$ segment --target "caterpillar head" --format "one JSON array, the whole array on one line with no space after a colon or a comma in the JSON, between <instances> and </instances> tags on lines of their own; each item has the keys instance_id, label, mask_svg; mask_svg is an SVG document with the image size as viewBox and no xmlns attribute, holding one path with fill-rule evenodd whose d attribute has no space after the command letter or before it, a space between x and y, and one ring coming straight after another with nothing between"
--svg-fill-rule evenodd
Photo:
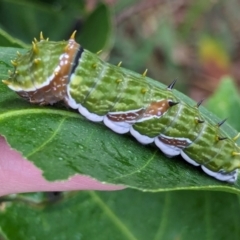
<instances>
[{"instance_id":1,"label":"caterpillar head","mask_svg":"<svg viewBox=\"0 0 240 240\"><path fill-rule=\"evenodd\" d=\"M40 42L36 38L32 43L32 47L28 52L22 55L20 53L15 60L11 61L14 67L14 71L10 73L9 79L3 81L9 88L13 90L19 95L32 103L44 105L45 104L51 104L63 100L66 94L66 88L71 71L74 65L74 60L76 55L79 50L80 46L74 39L76 31L74 32L68 41L55 42L44 39L42 33L40 35Z\"/></svg>"}]
</instances>

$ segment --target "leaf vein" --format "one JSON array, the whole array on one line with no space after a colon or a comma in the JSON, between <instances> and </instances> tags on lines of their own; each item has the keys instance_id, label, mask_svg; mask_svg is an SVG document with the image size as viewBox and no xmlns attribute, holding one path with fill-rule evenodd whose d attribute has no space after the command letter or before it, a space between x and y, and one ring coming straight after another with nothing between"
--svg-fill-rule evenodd
<instances>
[{"instance_id":1,"label":"leaf vein","mask_svg":"<svg viewBox=\"0 0 240 240\"><path fill-rule=\"evenodd\" d=\"M156 150L154 153L145 164L131 172L123 175L118 176L112 179L113 180L114 180L130 176L138 173L145 169L152 161L153 160L155 156L158 151Z\"/></svg>"},{"instance_id":2,"label":"leaf vein","mask_svg":"<svg viewBox=\"0 0 240 240\"><path fill-rule=\"evenodd\" d=\"M54 139L57 134L60 130L63 124L67 117L64 117L60 122L56 129L55 130L49 138L38 147L33 150L33 151L26 155L27 158L35 154L40 151L40 150L44 148L44 146L45 146Z\"/></svg>"}]
</instances>

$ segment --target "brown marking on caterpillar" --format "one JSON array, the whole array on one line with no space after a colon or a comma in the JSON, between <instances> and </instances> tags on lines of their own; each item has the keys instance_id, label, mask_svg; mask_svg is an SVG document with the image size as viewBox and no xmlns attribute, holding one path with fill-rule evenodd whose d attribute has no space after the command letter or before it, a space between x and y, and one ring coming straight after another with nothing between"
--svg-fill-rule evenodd
<instances>
[{"instance_id":1,"label":"brown marking on caterpillar","mask_svg":"<svg viewBox=\"0 0 240 240\"><path fill-rule=\"evenodd\" d=\"M178 147L179 148L184 148L188 146L189 144L190 143L186 140L184 140L176 138L165 138L165 137L161 135L161 136L158 137L160 141L164 143L165 144Z\"/></svg>"},{"instance_id":2,"label":"brown marking on caterpillar","mask_svg":"<svg viewBox=\"0 0 240 240\"><path fill-rule=\"evenodd\" d=\"M141 109L139 110L138 110L134 112L119 113L113 114L107 114L108 119L114 122L132 121L136 121L139 117L140 116L143 114L144 110L145 109Z\"/></svg>"},{"instance_id":3,"label":"brown marking on caterpillar","mask_svg":"<svg viewBox=\"0 0 240 240\"><path fill-rule=\"evenodd\" d=\"M74 62L74 60L76 53L80 47L80 45L79 44L75 42L75 40L71 38L68 42L67 46L64 49L64 53L60 56L58 65L55 69L54 73L49 77L50 78L49 84L34 91L19 91L16 93L22 97L27 98L32 103L40 103L40 105L52 104L59 101L63 100L67 93L67 85L69 81L69 78L72 67L72 62Z\"/></svg>"},{"instance_id":4,"label":"brown marking on caterpillar","mask_svg":"<svg viewBox=\"0 0 240 240\"><path fill-rule=\"evenodd\" d=\"M167 100L160 100L162 101L158 101L150 103L150 104L147 108L143 114L143 118L146 118L154 116L160 117L161 116L170 108L169 104Z\"/></svg>"},{"instance_id":5,"label":"brown marking on caterpillar","mask_svg":"<svg viewBox=\"0 0 240 240\"><path fill-rule=\"evenodd\" d=\"M129 122L134 121L136 122L139 119L143 119L152 117L157 116L155 117L160 117L170 108L169 103L167 100L163 100L159 101L151 102L149 106L148 107L144 109L140 109L135 111L131 111L120 113L108 114L107 116L109 119L110 120L114 122L121 122L125 121Z\"/></svg>"}]
</instances>

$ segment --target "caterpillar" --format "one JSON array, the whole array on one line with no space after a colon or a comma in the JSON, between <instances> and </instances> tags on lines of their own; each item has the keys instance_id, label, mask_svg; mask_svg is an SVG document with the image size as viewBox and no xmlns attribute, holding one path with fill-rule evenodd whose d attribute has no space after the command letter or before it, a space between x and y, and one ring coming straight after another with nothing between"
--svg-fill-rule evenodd
<instances>
[{"instance_id":1,"label":"caterpillar","mask_svg":"<svg viewBox=\"0 0 240 240\"><path fill-rule=\"evenodd\" d=\"M1 81L20 96L33 104L46 105L64 101L67 106L73 109L78 109L79 113L92 122L102 122L109 128L119 134L129 133L142 144L154 143L169 158L179 155L189 163L195 166L200 166L205 173L219 180L234 183L237 179L240 166L240 154L239 148L235 142L239 135L232 139L226 136L220 128L224 121L214 125L199 112L201 101L195 106L191 106L175 96L172 90L176 81L174 81L165 89L153 84L146 79L146 71L141 75L125 69L119 65L115 66L101 60L98 56L83 48L75 40L75 31L67 41L54 42L44 38L40 32L40 40L34 39L31 50L23 55L19 54L12 62L14 69L8 80Z\"/></svg>"}]
</instances>

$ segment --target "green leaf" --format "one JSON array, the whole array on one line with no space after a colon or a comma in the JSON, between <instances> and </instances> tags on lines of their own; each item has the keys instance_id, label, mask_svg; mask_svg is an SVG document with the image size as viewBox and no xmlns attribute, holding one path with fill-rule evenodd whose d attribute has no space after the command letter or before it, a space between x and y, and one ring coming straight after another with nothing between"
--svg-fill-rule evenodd
<instances>
[{"instance_id":1,"label":"green leaf","mask_svg":"<svg viewBox=\"0 0 240 240\"><path fill-rule=\"evenodd\" d=\"M46 35L51 37L63 35L69 29L69 25L74 21L66 15L65 16L59 11L55 11L50 7L43 5L35 4L32 0L32 2L12 0L5 0L0 2L0 21L4 29L8 31L11 35L21 39L24 41L28 41L34 37L39 36L39 31L44 31ZM11 11L8 10L11 9Z\"/></svg>"},{"instance_id":2,"label":"green leaf","mask_svg":"<svg viewBox=\"0 0 240 240\"><path fill-rule=\"evenodd\" d=\"M4 31L5 30L0 29L0 46L15 47L20 47L25 48L28 46L22 42L21 41L11 37L9 34Z\"/></svg>"},{"instance_id":3,"label":"green leaf","mask_svg":"<svg viewBox=\"0 0 240 240\"><path fill-rule=\"evenodd\" d=\"M239 223L240 219L239 208L239 198L235 195L218 192L200 191L188 191L148 194L132 190L124 190L117 192L84 192L65 194L65 198L55 203L43 204L39 203L35 196L31 194L10 198L12 202L6 202L0 210L0 225L3 235L12 240L40 239L63 240L67 239L76 240L80 239L103 240L107 239L122 240L143 240L150 239L154 240L161 239L167 240L178 239L191 239L198 240L207 239L212 240L216 239L223 240L227 239L236 240L240 239ZM37 198L41 199L41 195Z\"/></svg>"},{"instance_id":4,"label":"green leaf","mask_svg":"<svg viewBox=\"0 0 240 240\"><path fill-rule=\"evenodd\" d=\"M20 152L30 161L34 163L37 167L41 169L45 178L50 181L67 179L77 173L91 176L102 182L118 184L123 184L130 187L146 191L159 191L187 189L213 189L238 193L240 180L234 185L227 184L216 180L206 175L198 168L194 167L187 163L180 157L172 159L166 158L155 146L143 146L136 141L129 135L120 135L116 134L101 124L92 123L81 117L79 113L66 108L60 105L42 107L33 105L20 98L12 91L7 88L4 84L0 84L0 134L4 136L12 147ZM16 50L11 48L0 48L0 58L4 64L0 64L0 78L6 79L10 59L14 58ZM210 122L219 121L217 117L210 113L206 109L202 109L203 114ZM229 126L224 124L223 128L227 134L232 136L236 135L236 131ZM185 101L192 105L196 103L179 92L175 91L175 94ZM151 83L157 86L164 86L155 81L149 79Z\"/></svg>"},{"instance_id":5,"label":"green leaf","mask_svg":"<svg viewBox=\"0 0 240 240\"><path fill-rule=\"evenodd\" d=\"M83 11L84 5L82 1L71 1L71 4L65 1L55 1L55 3L50 3L47 0L46 3L27 0L23 1L13 0L2 0L0 3L0 28L4 29L10 34L23 41L28 42L35 37L39 36L40 31L43 31L44 35L51 38L49 39L61 39L70 36L71 32L77 28L77 21L83 17L84 17Z\"/></svg>"},{"instance_id":6,"label":"green leaf","mask_svg":"<svg viewBox=\"0 0 240 240\"><path fill-rule=\"evenodd\" d=\"M83 28L79 36L77 36L77 41L80 42L83 47L90 50L90 51L95 52L99 51L104 48L109 47L111 41L110 37L112 32L112 29L111 16L109 8L104 4L99 4L97 8L93 11L85 21Z\"/></svg>"},{"instance_id":7,"label":"green leaf","mask_svg":"<svg viewBox=\"0 0 240 240\"><path fill-rule=\"evenodd\" d=\"M23 2L15 0L5 0L0 3L0 27L6 30L9 34L8 35L5 31L0 29L0 46L17 47L26 47L27 45L18 40L15 39L9 35L10 34L24 41L28 42L35 37L38 38L40 31L43 31L44 36L51 39L58 39L60 40L68 38L74 30L78 30L76 39L82 46L95 52L102 50L108 51L111 48L113 40L112 32L112 15L109 6L103 3L99 4L90 14L86 14L84 11L86 4L77 0L73 1L69 4L64 1L59 1L56 3L49 3L26 1ZM15 20L18 24L12 24ZM7 10L11 8L11 12Z\"/></svg>"},{"instance_id":8,"label":"green leaf","mask_svg":"<svg viewBox=\"0 0 240 240\"><path fill-rule=\"evenodd\" d=\"M214 95L213 94L211 98L209 98L205 105L206 107L219 117L223 119L228 118L228 122L234 127L238 130L240 131L240 126L239 122L240 116L240 101L239 94L232 78L228 76L224 77L223 77L219 86Z\"/></svg>"}]
</instances>

